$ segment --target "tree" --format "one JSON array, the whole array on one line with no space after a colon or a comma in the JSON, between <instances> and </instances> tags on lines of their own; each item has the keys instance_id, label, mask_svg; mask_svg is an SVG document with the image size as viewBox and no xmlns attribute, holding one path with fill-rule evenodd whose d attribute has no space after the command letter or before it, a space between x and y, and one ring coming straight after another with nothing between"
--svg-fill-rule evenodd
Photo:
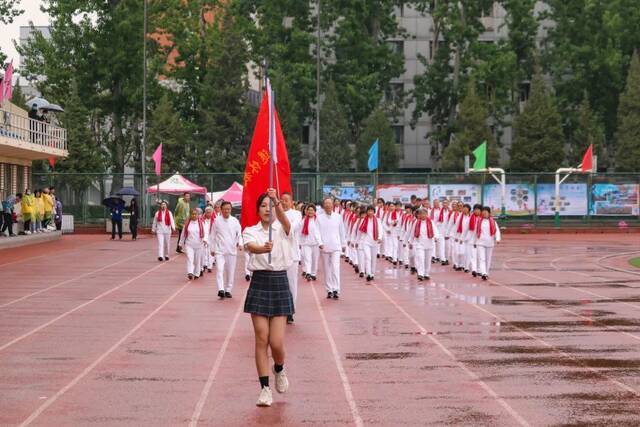
<instances>
[{"instance_id":1,"label":"tree","mask_svg":"<svg viewBox=\"0 0 640 427\"><path fill-rule=\"evenodd\" d=\"M569 149L567 152L567 160L570 165L578 165L582 160L583 156L589 145L593 144L594 150L594 154L598 155L598 164L599 168L606 168L608 164L604 144L604 131L599 117L594 113L589 104L589 99L586 93L577 112L576 123L575 127L569 139Z\"/></svg>"},{"instance_id":2,"label":"tree","mask_svg":"<svg viewBox=\"0 0 640 427\"><path fill-rule=\"evenodd\" d=\"M487 124L487 113L484 105L484 101L476 94L475 80L471 79L467 86L467 92L460 105L460 110L457 119L455 137L444 150L443 154L442 169L446 171L460 171L464 170L464 155L471 155L472 151L485 140L487 143L487 166L499 166L499 154L497 145L493 136Z\"/></svg>"},{"instance_id":3,"label":"tree","mask_svg":"<svg viewBox=\"0 0 640 427\"><path fill-rule=\"evenodd\" d=\"M180 116L174 108L171 102L169 94L165 93L160 100L151 113L149 122L147 126L147 140L146 144L147 156L150 157L159 145L163 144L162 160L164 173L172 173L178 171L183 171L186 166L183 155L186 142L186 133ZM153 171L153 163L149 161L147 170Z\"/></svg>"},{"instance_id":4,"label":"tree","mask_svg":"<svg viewBox=\"0 0 640 427\"><path fill-rule=\"evenodd\" d=\"M26 98L25 97L19 84L18 82L14 87L12 93L12 98L11 102L15 105L29 112L30 108L27 104Z\"/></svg>"},{"instance_id":5,"label":"tree","mask_svg":"<svg viewBox=\"0 0 640 427\"><path fill-rule=\"evenodd\" d=\"M635 51L632 58L627 77L627 81L625 90L620 97L620 103L618 111L618 126L616 134L616 171L625 172L636 172L640 171L640 59L637 51Z\"/></svg>"},{"instance_id":6,"label":"tree","mask_svg":"<svg viewBox=\"0 0 640 427\"><path fill-rule=\"evenodd\" d=\"M300 163L302 155L301 147L302 143L302 123L299 114L301 108L291 87L282 77L278 76L271 81L275 95L275 102L282 128L285 137L290 166L292 172L298 172L300 168Z\"/></svg>"},{"instance_id":7,"label":"tree","mask_svg":"<svg viewBox=\"0 0 640 427\"><path fill-rule=\"evenodd\" d=\"M368 152L373 142L377 139L379 142L379 172L390 172L397 171L399 158L398 153L398 148L390 122L384 110L378 106L363 123L363 130L360 136L356 149L356 154L357 170L362 171L368 171Z\"/></svg>"},{"instance_id":8,"label":"tree","mask_svg":"<svg viewBox=\"0 0 640 427\"><path fill-rule=\"evenodd\" d=\"M335 84L331 80L326 87L325 98L320 113L320 123L326 124L320 128L320 170L324 172L344 172L352 169L352 150L350 144L350 132L346 115L344 108L339 100Z\"/></svg>"},{"instance_id":9,"label":"tree","mask_svg":"<svg viewBox=\"0 0 640 427\"><path fill-rule=\"evenodd\" d=\"M538 67L532 79L530 97L526 104L522 113L516 118L514 126L514 137L510 151L511 157L510 170L524 172L550 172L556 170L564 164L564 135L561 123L561 118L554 103L554 98L547 91L541 71Z\"/></svg>"}]
</instances>

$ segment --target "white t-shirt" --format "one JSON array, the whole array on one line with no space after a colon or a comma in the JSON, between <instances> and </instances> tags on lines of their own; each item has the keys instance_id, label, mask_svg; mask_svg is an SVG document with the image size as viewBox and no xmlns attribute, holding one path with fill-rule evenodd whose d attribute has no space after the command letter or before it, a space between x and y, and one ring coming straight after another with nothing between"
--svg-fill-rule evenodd
<instances>
[{"instance_id":1,"label":"white t-shirt","mask_svg":"<svg viewBox=\"0 0 640 427\"><path fill-rule=\"evenodd\" d=\"M282 225L277 221L272 224L272 234L273 246L271 254L271 264L268 260L269 258L267 253L261 254L250 253L250 259L248 265L248 270L253 271L265 270L274 271L286 271L293 263L291 247L293 243L293 228L288 235L284 231ZM245 246L252 242L262 246L269 241L269 229L262 226L261 221L257 224L250 227L246 227L242 235Z\"/></svg>"},{"instance_id":2,"label":"white t-shirt","mask_svg":"<svg viewBox=\"0 0 640 427\"><path fill-rule=\"evenodd\" d=\"M301 212L294 209L290 209L284 212L290 223L292 238L293 238L292 245L292 261L300 261L301 257L299 245L299 232L298 227L302 220Z\"/></svg>"},{"instance_id":3,"label":"white t-shirt","mask_svg":"<svg viewBox=\"0 0 640 427\"><path fill-rule=\"evenodd\" d=\"M237 245L241 244L241 236L242 236L240 223L235 217L231 216L226 219L221 215L215 218L215 220L212 227L214 235L213 239L214 245L213 251L217 254L226 255L237 255Z\"/></svg>"}]
</instances>

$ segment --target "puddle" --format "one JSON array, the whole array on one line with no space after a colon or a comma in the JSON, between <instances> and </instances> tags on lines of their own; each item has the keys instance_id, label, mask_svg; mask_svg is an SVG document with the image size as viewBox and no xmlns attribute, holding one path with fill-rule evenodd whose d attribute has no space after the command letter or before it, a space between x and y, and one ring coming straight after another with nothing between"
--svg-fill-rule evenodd
<instances>
[{"instance_id":1,"label":"puddle","mask_svg":"<svg viewBox=\"0 0 640 427\"><path fill-rule=\"evenodd\" d=\"M123 304L127 305L134 304L144 304L143 302L135 301L120 301L119 304Z\"/></svg>"},{"instance_id":2,"label":"puddle","mask_svg":"<svg viewBox=\"0 0 640 427\"><path fill-rule=\"evenodd\" d=\"M465 360L462 362L477 366L503 367L506 366L518 366L525 365L543 367L563 367L586 368L631 369L635 369L640 368L640 359L621 359L599 358L584 358L574 359L555 354L553 357L530 357L491 359L485 360ZM598 374L595 378L602 378Z\"/></svg>"},{"instance_id":3,"label":"puddle","mask_svg":"<svg viewBox=\"0 0 640 427\"><path fill-rule=\"evenodd\" d=\"M129 353L134 354L150 355L153 354L157 354L156 352L147 350L143 350L131 349L126 351Z\"/></svg>"},{"instance_id":4,"label":"puddle","mask_svg":"<svg viewBox=\"0 0 640 427\"><path fill-rule=\"evenodd\" d=\"M99 377L98 379L110 380L111 381L134 382L178 382L183 381L180 379L175 379L160 377L131 377L117 376L113 374L107 374Z\"/></svg>"},{"instance_id":5,"label":"puddle","mask_svg":"<svg viewBox=\"0 0 640 427\"><path fill-rule=\"evenodd\" d=\"M346 353L344 357L348 360L382 360L401 359L415 357L419 354L411 352L389 352L387 353Z\"/></svg>"}]
</instances>

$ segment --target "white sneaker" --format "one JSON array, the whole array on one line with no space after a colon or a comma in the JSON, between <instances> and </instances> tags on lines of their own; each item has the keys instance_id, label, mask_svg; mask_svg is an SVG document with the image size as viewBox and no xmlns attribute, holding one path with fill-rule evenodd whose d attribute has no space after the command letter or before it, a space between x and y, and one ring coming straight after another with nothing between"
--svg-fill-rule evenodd
<instances>
[{"instance_id":1,"label":"white sneaker","mask_svg":"<svg viewBox=\"0 0 640 427\"><path fill-rule=\"evenodd\" d=\"M263 387L260 392L259 398L258 399L256 403L256 406L263 407L269 407L271 406L273 401L271 389L268 387Z\"/></svg>"},{"instance_id":2,"label":"white sneaker","mask_svg":"<svg viewBox=\"0 0 640 427\"><path fill-rule=\"evenodd\" d=\"M31 233L31 231L25 231L24 234L26 235L30 235Z\"/></svg>"},{"instance_id":3,"label":"white sneaker","mask_svg":"<svg viewBox=\"0 0 640 427\"><path fill-rule=\"evenodd\" d=\"M288 377L287 379L286 373L284 367L283 369L280 373L276 373L274 367L273 371L275 375L276 388L277 392L281 393L285 393L288 389L289 387Z\"/></svg>"}]
</instances>

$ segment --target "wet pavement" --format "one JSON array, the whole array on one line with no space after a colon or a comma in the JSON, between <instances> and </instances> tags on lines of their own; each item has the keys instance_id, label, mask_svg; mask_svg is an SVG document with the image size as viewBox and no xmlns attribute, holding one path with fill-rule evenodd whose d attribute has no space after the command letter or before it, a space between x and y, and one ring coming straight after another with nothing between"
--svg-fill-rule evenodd
<instances>
[{"instance_id":1,"label":"wet pavement","mask_svg":"<svg viewBox=\"0 0 640 427\"><path fill-rule=\"evenodd\" d=\"M246 285L239 267L233 300L218 301L213 273L190 283L185 276L184 256L160 264L155 257L155 240L146 235L138 241L111 242L100 236L65 236L62 241L0 252L0 425L200 426L299 425L416 425L516 426L640 425L640 271L625 263L631 252L640 252L638 235L608 235L508 235L496 249L490 280L486 282L441 266L432 268L432 282L419 282L408 271L379 260L376 281L368 285L342 262L342 293L340 301L326 300L320 272L317 282L300 281L295 325L288 326L286 365L292 388L285 396L274 393L274 405L267 409L254 407L259 390L253 357L253 335L249 316L241 312Z\"/></svg>"}]
</instances>

